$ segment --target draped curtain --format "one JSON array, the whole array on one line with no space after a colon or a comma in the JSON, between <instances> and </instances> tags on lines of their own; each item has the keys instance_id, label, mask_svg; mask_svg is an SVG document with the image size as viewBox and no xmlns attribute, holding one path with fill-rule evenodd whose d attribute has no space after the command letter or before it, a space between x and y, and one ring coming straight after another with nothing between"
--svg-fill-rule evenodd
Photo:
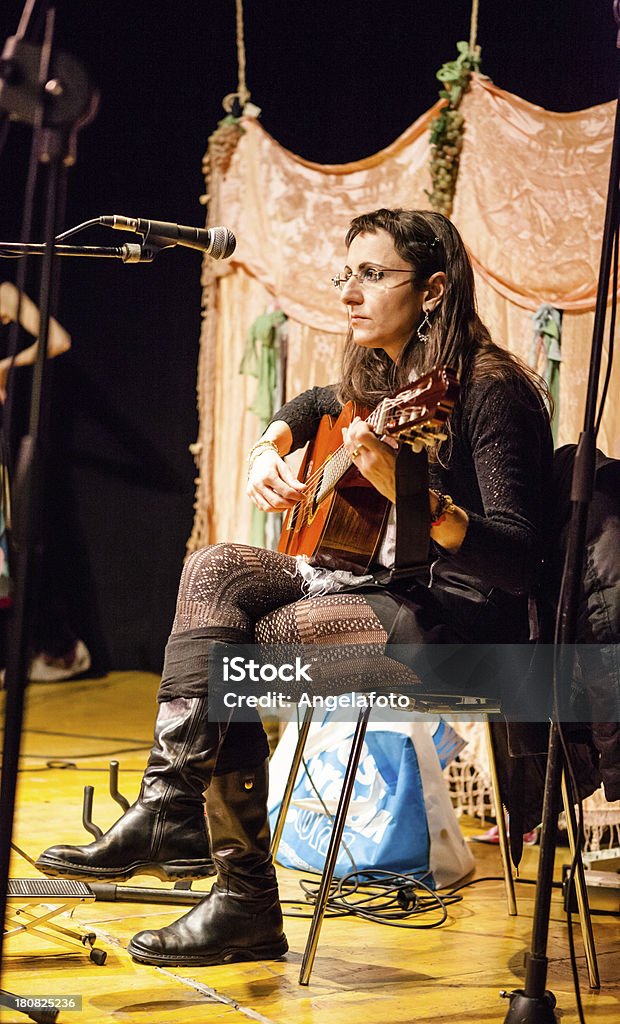
<instances>
[{"instance_id":1,"label":"draped curtain","mask_svg":"<svg viewBox=\"0 0 620 1024\"><path fill-rule=\"evenodd\" d=\"M189 550L220 540L248 541L251 503L245 498L245 456L258 433L257 418L248 412L256 382L238 374L248 327L269 306L278 305L289 318L285 393L289 398L310 386L337 380L347 315L329 278L344 264L343 238L352 216L381 206L429 208L429 126L440 104L428 111L387 148L369 158L343 165L319 165L293 155L271 138L254 118L243 119L243 133L224 178L210 182L209 223L228 223L239 239L235 254L226 266L204 262L204 310L198 381L199 435L194 451L198 470L194 527ZM613 131L614 103L566 114L548 112L500 89L483 76L475 76L461 106L466 127L452 219L464 238L475 269L480 314L496 341L528 360L533 330L532 315L543 302L563 310L558 444L576 441L582 426ZM607 406L597 444L609 454L620 458L620 403L610 400ZM615 365L609 396L620 394L620 371Z\"/></svg>"}]
</instances>

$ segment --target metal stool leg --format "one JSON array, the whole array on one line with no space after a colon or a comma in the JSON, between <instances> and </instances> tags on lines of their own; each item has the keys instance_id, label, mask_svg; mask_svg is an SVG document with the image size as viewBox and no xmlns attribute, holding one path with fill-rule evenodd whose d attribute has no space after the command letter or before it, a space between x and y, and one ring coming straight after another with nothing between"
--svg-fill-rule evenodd
<instances>
[{"instance_id":1,"label":"metal stool leg","mask_svg":"<svg viewBox=\"0 0 620 1024\"><path fill-rule=\"evenodd\" d=\"M491 723L485 717L485 727L490 768L492 794L498 830L499 844L503 870L508 913L511 917L517 915L517 908L515 890L506 825L501 797L499 781Z\"/></svg>"},{"instance_id":2,"label":"metal stool leg","mask_svg":"<svg viewBox=\"0 0 620 1024\"><path fill-rule=\"evenodd\" d=\"M575 887L582 935L589 979L589 985L591 989L600 989L600 979L590 911L582 859L580 850L577 860L575 880ZM574 808L569 792L565 772L562 776L562 796L566 819L571 857L575 856L577 840L577 826Z\"/></svg>"},{"instance_id":3,"label":"metal stool leg","mask_svg":"<svg viewBox=\"0 0 620 1024\"><path fill-rule=\"evenodd\" d=\"M312 970L329 893L336 865L338 854L353 790L371 709L368 707L360 713L352 744L342 789L333 827L311 925L303 957L299 980L299 985L308 985Z\"/></svg>"},{"instance_id":4,"label":"metal stool leg","mask_svg":"<svg viewBox=\"0 0 620 1024\"><path fill-rule=\"evenodd\" d=\"M306 742L313 716L313 708L310 707L306 709L304 718L299 729L298 739L282 799L277 819L274 828L271 846L271 856L275 860L285 823L298 773L302 760Z\"/></svg>"}]
</instances>

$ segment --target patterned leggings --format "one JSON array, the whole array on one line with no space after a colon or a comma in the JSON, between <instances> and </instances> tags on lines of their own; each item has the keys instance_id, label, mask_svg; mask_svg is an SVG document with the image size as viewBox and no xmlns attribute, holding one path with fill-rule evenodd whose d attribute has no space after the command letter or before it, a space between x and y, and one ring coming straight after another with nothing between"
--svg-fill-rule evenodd
<instances>
[{"instance_id":1,"label":"patterned leggings","mask_svg":"<svg viewBox=\"0 0 620 1024\"><path fill-rule=\"evenodd\" d=\"M217 544L194 553L185 564L180 582L175 618L167 651L167 660L175 647L184 650L189 638L204 642L209 638L261 644L356 645L353 656L346 659L339 658L330 669L330 677L340 692L357 689L362 678L367 685L370 672L379 670L386 680L386 659L383 653L388 633L363 595L352 592L304 597L305 581L298 572L296 560L288 555L240 544ZM257 722L231 723L218 760L218 772L254 766L264 758L267 748L264 731L257 716ZM169 673L162 683L159 699L164 700L206 692L207 682L203 675L198 685L178 670ZM401 667L390 660L390 676ZM182 656L175 664L184 665Z\"/></svg>"},{"instance_id":2,"label":"patterned leggings","mask_svg":"<svg viewBox=\"0 0 620 1024\"><path fill-rule=\"evenodd\" d=\"M297 569L296 560L288 555L240 544L217 544L194 553L185 565L181 578L172 635L206 627L241 630L249 643L385 643L387 635L381 623L363 596L353 593L334 594L310 598L304 597L304 581Z\"/></svg>"}]
</instances>

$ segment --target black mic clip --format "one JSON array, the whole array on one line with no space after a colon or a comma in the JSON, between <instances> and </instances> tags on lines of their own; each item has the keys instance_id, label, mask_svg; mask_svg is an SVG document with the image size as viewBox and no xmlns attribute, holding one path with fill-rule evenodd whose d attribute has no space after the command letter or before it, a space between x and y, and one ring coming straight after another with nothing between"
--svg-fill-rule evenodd
<instances>
[{"instance_id":1,"label":"black mic clip","mask_svg":"<svg viewBox=\"0 0 620 1024\"><path fill-rule=\"evenodd\" d=\"M120 247L121 258L123 263L135 263L152 262L161 250L167 246L159 245L139 243L126 243Z\"/></svg>"}]
</instances>

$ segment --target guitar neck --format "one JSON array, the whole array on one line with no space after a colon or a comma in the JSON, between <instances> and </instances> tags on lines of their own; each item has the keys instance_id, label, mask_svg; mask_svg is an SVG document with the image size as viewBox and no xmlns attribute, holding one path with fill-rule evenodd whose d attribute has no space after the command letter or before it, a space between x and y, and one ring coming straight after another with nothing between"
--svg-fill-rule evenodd
<instances>
[{"instance_id":1,"label":"guitar neck","mask_svg":"<svg viewBox=\"0 0 620 1024\"><path fill-rule=\"evenodd\" d=\"M314 497L315 503L319 504L329 496L342 478L354 463L345 446L341 445L323 464L319 487ZM365 420L372 428L380 422L381 414L381 409L385 400L382 400L379 406L368 415Z\"/></svg>"},{"instance_id":2,"label":"guitar neck","mask_svg":"<svg viewBox=\"0 0 620 1024\"><path fill-rule=\"evenodd\" d=\"M425 446L435 445L446 437L444 426L458 396L458 381L452 369L439 367L431 371L412 383L404 386L392 396L383 399L364 420L378 437L385 435L400 438L420 450ZM312 498L304 497L299 504L304 505L310 500L315 508L333 493L339 482L354 463L343 444L327 453L320 446L321 458L315 470L314 460L316 445L309 465L310 471L305 481L313 483ZM349 427L351 419L345 417L344 423ZM340 425L344 410L336 425Z\"/></svg>"}]
</instances>

